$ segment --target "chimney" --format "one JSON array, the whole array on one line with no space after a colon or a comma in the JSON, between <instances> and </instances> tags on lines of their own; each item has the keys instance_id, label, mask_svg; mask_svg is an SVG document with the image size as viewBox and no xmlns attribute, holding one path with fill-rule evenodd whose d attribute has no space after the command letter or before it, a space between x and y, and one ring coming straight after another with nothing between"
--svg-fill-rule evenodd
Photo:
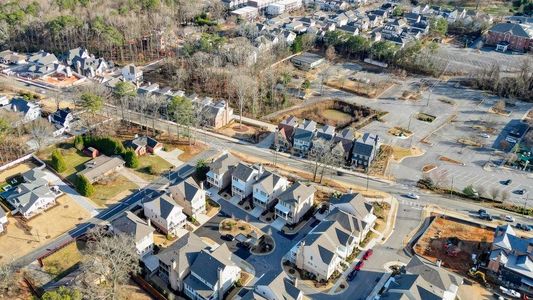
<instances>
[{"instance_id":1,"label":"chimney","mask_svg":"<svg viewBox=\"0 0 533 300\"><path fill-rule=\"evenodd\" d=\"M442 264L442 261L441 260L437 260L436 263L435 263L438 268L440 268Z\"/></svg>"},{"instance_id":2,"label":"chimney","mask_svg":"<svg viewBox=\"0 0 533 300\"><path fill-rule=\"evenodd\" d=\"M348 194L353 194L353 189L351 188L348 189Z\"/></svg>"},{"instance_id":3,"label":"chimney","mask_svg":"<svg viewBox=\"0 0 533 300\"><path fill-rule=\"evenodd\" d=\"M150 226L151 226L151 220L149 217L147 220L147 225Z\"/></svg>"},{"instance_id":4,"label":"chimney","mask_svg":"<svg viewBox=\"0 0 533 300\"><path fill-rule=\"evenodd\" d=\"M259 164L259 170L258 168L259 172L259 175L263 174L264 170L263 169L263 165L261 164Z\"/></svg>"},{"instance_id":5,"label":"chimney","mask_svg":"<svg viewBox=\"0 0 533 300\"><path fill-rule=\"evenodd\" d=\"M199 186L201 190L204 190L204 182L202 181L201 180Z\"/></svg>"},{"instance_id":6,"label":"chimney","mask_svg":"<svg viewBox=\"0 0 533 300\"><path fill-rule=\"evenodd\" d=\"M218 300L223 300L224 293L223 292L222 272L222 268L218 268L217 270L218 276L217 274L218 280L217 288L218 292L218 296L217 294Z\"/></svg>"}]
</instances>

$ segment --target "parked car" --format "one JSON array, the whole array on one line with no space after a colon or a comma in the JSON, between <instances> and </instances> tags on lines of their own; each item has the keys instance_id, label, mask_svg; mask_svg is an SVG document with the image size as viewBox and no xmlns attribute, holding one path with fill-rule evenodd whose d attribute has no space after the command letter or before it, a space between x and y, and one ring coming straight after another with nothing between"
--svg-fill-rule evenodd
<instances>
[{"instance_id":1,"label":"parked car","mask_svg":"<svg viewBox=\"0 0 533 300\"><path fill-rule=\"evenodd\" d=\"M236 238L232 235L230 234L226 234L222 236L222 239L226 241L234 241L235 239Z\"/></svg>"},{"instance_id":2,"label":"parked car","mask_svg":"<svg viewBox=\"0 0 533 300\"><path fill-rule=\"evenodd\" d=\"M370 249L368 250L367 250L363 256L363 260L367 260L372 256L373 252L373 251L374 250Z\"/></svg>"},{"instance_id":3,"label":"parked car","mask_svg":"<svg viewBox=\"0 0 533 300\"><path fill-rule=\"evenodd\" d=\"M417 199L421 198L417 195L411 192L409 193L408 193L404 196L411 199Z\"/></svg>"},{"instance_id":4,"label":"parked car","mask_svg":"<svg viewBox=\"0 0 533 300\"><path fill-rule=\"evenodd\" d=\"M528 191L525 189L517 189L519 190L515 190L514 193L519 195L523 195Z\"/></svg>"},{"instance_id":5,"label":"parked car","mask_svg":"<svg viewBox=\"0 0 533 300\"><path fill-rule=\"evenodd\" d=\"M530 226L529 226L525 224L518 223L514 226L518 229L526 231L531 231L531 230Z\"/></svg>"},{"instance_id":6,"label":"parked car","mask_svg":"<svg viewBox=\"0 0 533 300\"><path fill-rule=\"evenodd\" d=\"M515 221L514 217L510 216L511 215L506 215L505 217L504 215L504 220L508 222L513 222Z\"/></svg>"},{"instance_id":7,"label":"parked car","mask_svg":"<svg viewBox=\"0 0 533 300\"><path fill-rule=\"evenodd\" d=\"M521 296L522 295L518 292L512 289L509 289L502 286L499 287L499 288L502 293L506 295L510 296L514 298L520 298Z\"/></svg>"},{"instance_id":8,"label":"parked car","mask_svg":"<svg viewBox=\"0 0 533 300\"><path fill-rule=\"evenodd\" d=\"M364 264L364 261L359 261L356 265L354 269L354 270L359 271L363 268Z\"/></svg>"},{"instance_id":9,"label":"parked car","mask_svg":"<svg viewBox=\"0 0 533 300\"><path fill-rule=\"evenodd\" d=\"M490 138L490 135L486 133L481 133L480 136L484 138Z\"/></svg>"},{"instance_id":10,"label":"parked car","mask_svg":"<svg viewBox=\"0 0 533 300\"><path fill-rule=\"evenodd\" d=\"M487 213L488 212L484 209L479 209L478 211L478 215L482 216L480 215L486 215Z\"/></svg>"},{"instance_id":11,"label":"parked car","mask_svg":"<svg viewBox=\"0 0 533 300\"><path fill-rule=\"evenodd\" d=\"M356 271L355 269L353 270L348 274L347 279L350 283L357 275L358 271Z\"/></svg>"},{"instance_id":12,"label":"parked car","mask_svg":"<svg viewBox=\"0 0 533 300\"><path fill-rule=\"evenodd\" d=\"M503 185L508 185L512 183L512 180L510 179L508 179L502 182Z\"/></svg>"}]
</instances>

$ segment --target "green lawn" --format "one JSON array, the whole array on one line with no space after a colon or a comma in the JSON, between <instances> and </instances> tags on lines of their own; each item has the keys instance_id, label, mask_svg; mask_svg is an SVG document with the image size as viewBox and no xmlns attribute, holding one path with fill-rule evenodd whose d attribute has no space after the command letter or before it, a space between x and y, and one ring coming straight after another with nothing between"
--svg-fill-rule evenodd
<instances>
[{"instance_id":1,"label":"green lawn","mask_svg":"<svg viewBox=\"0 0 533 300\"><path fill-rule=\"evenodd\" d=\"M54 276L58 276L74 266L81 261L82 257L80 250L84 248L84 242L73 242L49 256L43 259L43 265L46 272Z\"/></svg>"},{"instance_id":2,"label":"green lawn","mask_svg":"<svg viewBox=\"0 0 533 300\"><path fill-rule=\"evenodd\" d=\"M60 150L63 156L67 166L66 170L60 174L66 178L72 183L75 184L76 182L76 173L84 169L84 163L90 160L91 158L74 148L72 144L65 143L50 147L40 152L38 156L42 159L48 164L50 164L51 154L56 148Z\"/></svg>"},{"instance_id":3,"label":"green lawn","mask_svg":"<svg viewBox=\"0 0 533 300\"><path fill-rule=\"evenodd\" d=\"M148 181L152 181L158 177L162 173L170 169L172 165L162 158L156 155L146 154L146 155L139 157L139 167L133 170L137 175L144 179Z\"/></svg>"},{"instance_id":4,"label":"green lawn","mask_svg":"<svg viewBox=\"0 0 533 300\"><path fill-rule=\"evenodd\" d=\"M114 174L116 175L111 175L111 177L107 183L97 183L93 185L95 190L94 194L89 197L95 203L101 206L105 206L106 204L113 203L123 198L133 191L139 187L136 184L130 181L122 175Z\"/></svg>"}]
</instances>

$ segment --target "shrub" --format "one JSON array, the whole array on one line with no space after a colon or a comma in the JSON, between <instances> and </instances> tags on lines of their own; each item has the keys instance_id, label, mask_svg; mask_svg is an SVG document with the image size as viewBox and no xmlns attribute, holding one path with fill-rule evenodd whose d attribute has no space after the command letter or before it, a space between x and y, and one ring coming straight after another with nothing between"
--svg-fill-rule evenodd
<instances>
[{"instance_id":1,"label":"shrub","mask_svg":"<svg viewBox=\"0 0 533 300\"><path fill-rule=\"evenodd\" d=\"M77 189L80 194L84 196L91 196L94 192L94 188L93 186L86 177L82 175L78 175L77 185Z\"/></svg>"},{"instance_id":2,"label":"shrub","mask_svg":"<svg viewBox=\"0 0 533 300\"><path fill-rule=\"evenodd\" d=\"M125 149L121 142L117 140L110 137L88 136L83 137L84 146L90 147L94 147L104 154L109 156L114 155L121 155L125 153Z\"/></svg>"},{"instance_id":3,"label":"shrub","mask_svg":"<svg viewBox=\"0 0 533 300\"><path fill-rule=\"evenodd\" d=\"M51 160L51 164L54 170L55 170L60 173L65 171L66 169L66 163L61 153L58 149L55 149L52 153Z\"/></svg>"},{"instance_id":4,"label":"shrub","mask_svg":"<svg viewBox=\"0 0 533 300\"><path fill-rule=\"evenodd\" d=\"M78 150L83 150L84 146L84 141L82 136L79 135L75 137L74 142L74 147Z\"/></svg>"},{"instance_id":5,"label":"shrub","mask_svg":"<svg viewBox=\"0 0 533 300\"><path fill-rule=\"evenodd\" d=\"M137 168L139 165L139 161L137 155L132 149L127 149L129 150L126 150L123 156L124 156L125 163L128 168Z\"/></svg>"},{"instance_id":6,"label":"shrub","mask_svg":"<svg viewBox=\"0 0 533 300\"><path fill-rule=\"evenodd\" d=\"M468 197L473 198L477 198L479 196L478 192L474 189L472 185L469 185L463 189L463 194L464 194Z\"/></svg>"}]
</instances>

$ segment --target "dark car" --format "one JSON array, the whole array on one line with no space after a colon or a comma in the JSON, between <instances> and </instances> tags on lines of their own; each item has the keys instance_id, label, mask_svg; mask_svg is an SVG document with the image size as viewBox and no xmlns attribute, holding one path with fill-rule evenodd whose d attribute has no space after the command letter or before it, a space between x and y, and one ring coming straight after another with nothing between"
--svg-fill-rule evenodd
<instances>
[{"instance_id":1,"label":"dark car","mask_svg":"<svg viewBox=\"0 0 533 300\"><path fill-rule=\"evenodd\" d=\"M515 190L514 193L520 195L524 195L526 193L526 189L518 189L520 190Z\"/></svg>"},{"instance_id":2,"label":"dark car","mask_svg":"<svg viewBox=\"0 0 533 300\"><path fill-rule=\"evenodd\" d=\"M364 264L364 261L359 261L356 265L354 269L354 270L359 271L363 268Z\"/></svg>"},{"instance_id":3,"label":"dark car","mask_svg":"<svg viewBox=\"0 0 533 300\"><path fill-rule=\"evenodd\" d=\"M503 185L508 185L512 183L512 181L513 180L509 179L502 182Z\"/></svg>"},{"instance_id":4,"label":"dark car","mask_svg":"<svg viewBox=\"0 0 533 300\"><path fill-rule=\"evenodd\" d=\"M348 274L347 279L350 282L356 277L358 272L355 270L353 270Z\"/></svg>"},{"instance_id":5,"label":"dark car","mask_svg":"<svg viewBox=\"0 0 533 300\"><path fill-rule=\"evenodd\" d=\"M368 249L370 250L367 250L363 256L363 260L368 260L368 257L369 259L372 255L373 254L373 250L372 249Z\"/></svg>"},{"instance_id":6,"label":"dark car","mask_svg":"<svg viewBox=\"0 0 533 300\"><path fill-rule=\"evenodd\" d=\"M488 212L484 209L480 209L479 208L478 213L481 217L481 215L486 215L487 213Z\"/></svg>"},{"instance_id":7,"label":"dark car","mask_svg":"<svg viewBox=\"0 0 533 300\"><path fill-rule=\"evenodd\" d=\"M226 241L234 241L235 237L233 235L229 234L226 234L221 237L221 238Z\"/></svg>"}]
</instances>

